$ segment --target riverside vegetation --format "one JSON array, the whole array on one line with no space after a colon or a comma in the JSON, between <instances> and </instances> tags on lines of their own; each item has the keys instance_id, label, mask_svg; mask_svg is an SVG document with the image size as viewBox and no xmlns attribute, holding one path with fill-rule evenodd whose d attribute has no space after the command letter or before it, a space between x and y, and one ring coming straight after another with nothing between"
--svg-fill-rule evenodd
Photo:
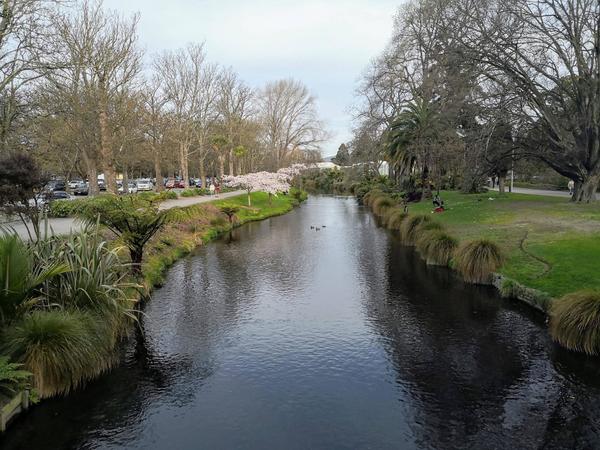
<instances>
[{"instance_id":1,"label":"riverside vegetation","mask_svg":"<svg viewBox=\"0 0 600 450\"><path fill-rule=\"evenodd\" d=\"M279 195L270 200L268 193L252 192L252 207L246 207L246 195L187 207L174 208L160 213L160 226L149 231L142 223L154 222L151 216L160 201L174 197L173 193L147 194L118 197L110 195L73 201L53 202L50 211L51 215L64 217L74 215L90 219L90 225L82 231L68 236L54 236L29 243L8 232L0 236L0 354L7 355L0 358L0 388L5 394L31 387L40 398L68 393L118 363L118 344L130 334L137 320L140 300L148 295L153 286L161 285L165 268L196 247L243 223L286 213L307 198L304 192L292 188L288 195ZM144 252L132 250L139 243Z\"/></svg>"},{"instance_id":2,"label":"riverside vegetation","mask_svg":"<svg viewBox=\"0 0 600 450\"><path fill-rule=\"evenodd\" d=\"M480 195L467 195L454 192L442 192L448 208L443 214L432 214L429 202L414 203L409 205L410 214L401 206L398 195L375 187L360 198L388 229L397 231L402 243L415 247L428 264L454 268L466 282L477 284L490 284L495 273L505 276L500 291L504 297L516 297L521 286L535 288L533 302L541 306L550 315L550 332L554 340L564 347L594 355L600 354L600 297L597 259L593 256L598 250L598 225L600 210L592 205L585 206L562 202L558 199L526 195L501 196L495 193Z\"/></svg>"}]
</instances>

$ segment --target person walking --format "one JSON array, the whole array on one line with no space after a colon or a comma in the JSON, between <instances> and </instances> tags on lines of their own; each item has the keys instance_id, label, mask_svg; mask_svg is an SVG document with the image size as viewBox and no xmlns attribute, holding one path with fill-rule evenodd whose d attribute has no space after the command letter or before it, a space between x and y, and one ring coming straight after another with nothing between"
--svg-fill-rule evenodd
<instances>
[{"instance_id":1,"label":"person walking","mask_svg":"<svg viewBox=\"0 0 600 450\"><path fill-rule=\"evenodd\" d=\"M572 197L574 194L574 189L575 185L574 180L569 180L568 185L569 192Z\"/></svg>"},{"instance_id":2,"label":"person walking","mask_svg":"<svg viewBox=\"0 0 600 450\"><path fill-rule=\"evenodd\" d=\"M211 181L209 188L210 195L213 196L215 193L215 186L213 182Z\"/></svg>"}]
</instances>

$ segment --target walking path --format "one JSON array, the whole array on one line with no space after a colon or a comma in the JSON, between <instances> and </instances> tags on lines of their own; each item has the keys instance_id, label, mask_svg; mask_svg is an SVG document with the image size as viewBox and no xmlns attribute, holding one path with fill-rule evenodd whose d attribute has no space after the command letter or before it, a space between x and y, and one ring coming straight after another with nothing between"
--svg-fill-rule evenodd
<instances>
[{"instance_id":1,"label":"walking path","mask_svg":"<svg viewBox=\"0 0 600 450\"><path fill-rule=\"evenodd\" d=\"M239 190L220 194L217 196L202 196L182 198L164 201L159 206L159 210L166 210L177 207L185 207L194 205L238 196L247 193L243 190ZM48 218L49 235L63 235L78 231L84 227L83 222L75 218ZM29 240L29 235L25 226L21 221L14 221L1 224L5 229L14 230L23 240ZM34 233L30 225L31 232ZM44 224L39 225L43 228Z\"/></svg>"},{"instance_id":2,"label":"walking path","mask_svg":"<svg viewBox=\"0 0 600 450\"><path fill-rule=\"evenodd\" d=\"M571 197L568 191L562 191L546 190L538 189L522 188L514 187L512 191L514 193L535 195L555 197L567 198ZM491 188L491 190L498 191L498 187L494 188ZM508 186L507 191L508 193Z\"/></svg>"}]
</instances>

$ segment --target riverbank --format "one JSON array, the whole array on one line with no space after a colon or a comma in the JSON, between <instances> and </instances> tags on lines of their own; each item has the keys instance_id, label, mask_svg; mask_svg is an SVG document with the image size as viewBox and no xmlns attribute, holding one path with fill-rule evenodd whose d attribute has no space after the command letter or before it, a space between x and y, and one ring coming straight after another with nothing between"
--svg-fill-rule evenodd
<instances>
[{"instance_id":1,"label":"riverbank","mask_svg":"<svg viewBox=\"0 0 600 450\"><path fill-rule=\"evenodd\" d=\"M499 273L527 287L544 292L554 298L583 289L600 290L600 263L596 256L600 253L600 204L578 204L559 198L520 194L500 194L496 192L481 194L462 194L458 192L447 191L440 194L445 203L446 211L440 214L431 214L433 204L428 201L409 205L409 212L416 214L430 214L432 219L441 224L453 235L462 241L480 238L490 239L498 243L505 254L506 260Z\"/></svg>"}]
</instances>

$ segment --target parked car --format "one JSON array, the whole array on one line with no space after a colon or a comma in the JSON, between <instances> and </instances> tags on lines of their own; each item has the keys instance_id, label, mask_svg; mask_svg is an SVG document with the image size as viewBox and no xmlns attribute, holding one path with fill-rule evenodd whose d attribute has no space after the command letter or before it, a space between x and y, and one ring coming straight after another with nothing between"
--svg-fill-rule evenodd
<instances>
[{"instance_id":1,"label":"parked car","mask_svg":"<svg viewBox=\"0 0 600 450\"><path fill-rule=\"evenodd\" d=\"M106 191L106 185L104 180L98 180L98 187L100 191Z\"/></svg>"},{"instance_id":2,"label":"parked car","mask_svg":"<svg viewBox=\"0 0 600 450\"><path fill-rule=\"evenodd\" d=\"M59 191L65 191L66 187L65 182L61 180L52 180L48 182L44 188L44 190L48 192Z\"/></svg>"},{"instance_id":3,"label":"parked car","mask_svg":"<svg viewBox=\"0 0 600 450\"><path fill-rule=\"evenodd\" d=\"M167 189L171 189L175 188L175 180L173 179L168 179L165 183L165 188Z\"/></svg>"},{"instance_id":4,"label":"parked car","mask_svg":"<svg viewBox=\"0 0 600 450\"><path fill-rule=\"evenodd\" d=\"M153 184L150 179L139 179L137 182L137 191L152 191L154 187Z\"/></svg>"},{"instance_id":5,"label":"parked car","mask_svg":"<svg viewBox=\"0 0 600 450\"><path fill-rule=\"evenodd\" d=\"M67 184L67 186L70 190L74 190L78 187L79 183L83 182L83 180L79 179L74 179L76 180L70 180Z\"/></svg>"},{"instance_id":6,"label":"parked car","mask_svg":"<svg viewBox=\"0 0 600 450\"><path fill-rule=\"evenodd\" d=\"M168 189L178 188L179 189L185 188L185 184L183 180L170 179L166 181L165 187Z\"/></svg>"},{"instance_id":7,"label":"parked car","mask_svg":"<svg viewBox=\"0 0 600 450\"><path fill-rule=\"evenodd\" d=\"M136 182L130 181L129 180L128 185L127 193L137 193L137 191L138 191ZM122 194L125 192L123 186L123 182L120 180L117 181L117 186L118 192Z\"/></svg>"},{"instance_id":8,"label":"parked car","mask_svg":"<svg viewBox=\"0 0 600 450\"><path fill-rule=\"evenodd\" d=\"M88 195L89 191L89 187L87 183L83 181L79 181L76 185L72 190L74 195Z\"/></svg>"},{"instance_id":9,"label":"parked car","mask_svg":"<svg viewBox=\"0 0 600 450\"><path fill-rule=\"evenodd\" d=\"M55 200L70 199L70 196L66 191L62 190L64 191L55 190L50 194L49 199L51 201Z\"/></svg>"}]
</instances>

